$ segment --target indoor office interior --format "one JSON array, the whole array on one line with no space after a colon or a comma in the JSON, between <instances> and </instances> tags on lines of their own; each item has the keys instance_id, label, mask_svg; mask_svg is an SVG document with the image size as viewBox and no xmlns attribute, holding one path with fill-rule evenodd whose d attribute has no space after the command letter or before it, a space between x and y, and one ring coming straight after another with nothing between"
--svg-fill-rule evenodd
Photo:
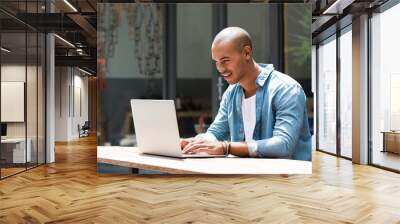
<instances>
[{"instance_id":1,"label":"indoor office interior","mask_svg":"<svg viewBox=\"0 0 400 224\"><path fill-rule=\"evenodd\" d=\"M70 141L75 141L94 133L96 124L96 78L95 74L96 66L95 52L96 42L92 40L85 30L76 21L81 20L84 16L75 14L69 18L68 14L75 11L67 5L56 1L38 1L1 1L0 6L0 36L1 54L0 59L1 73L1 134L0 157L0 175L1 179L26 171L38 166L55 161L54 144L64 144ZM91 7L86 3L79 5L80 9L88 12L86 23L92 20L89 16L96 18L95 13L96 5L93 1ZM50 39L49 32L54 33ZM95 32L95 22L92 27ZM47 24L46 20L53 20Z\"/></svg>"},{"instance_id":2,"label":"indoor office interior","mask_svg":"<svg viewBox=\"0 0 400 224\"><path fill-rule=\"evenodd\" d=\"M348 6L339 18L334 18L332 24L316 26L313 27L313 77L317 90L316 102L317 120L316 150L360 163L400 172L400 102L397 98L400 92L400 78L399 74L400 68L396 62L395 55L400 46L397 42L400 32L393 28L400 17L400 5L388 0L385 4L377 2L377 6L368 6L363 15L355 19L355 14L347 13L357 6ZM357 123L353 128L353 122ZM357 146L353 147L355 141Z\"/></svg>"},{"instance_id":3,"label":"indoor office interior","mask_svg":"<svg viewBox=\"0 0 400 224\"><path fill-rule=\"evenodd\" d=\"M400 36L396 25L400 19L400 3L395 0L348 1L344 0L286 1L282 4L253 2L249 3L179 3L173 4L135 3L124 0L0 0L0 107L1 133L0 156L0 223L92 222L183 223L197 222L248 223L254 222L309 223L399 223L400 193L400 102L396 97L400 92L400 67L396 62ZM226 26L240 25L252 35L255 61L262 63L272 63L276 69L293 77L304 89L307 99L308 122L313 139L311 175L159 175L130 168L97 163L97 146L137 146L129 99L133 98L150 99L174 99L181 138L189 137L205 131L217 112L222 94L228 86L216 70L210 54L210 46L216 33Z\"/></svg>"}]
</instances>

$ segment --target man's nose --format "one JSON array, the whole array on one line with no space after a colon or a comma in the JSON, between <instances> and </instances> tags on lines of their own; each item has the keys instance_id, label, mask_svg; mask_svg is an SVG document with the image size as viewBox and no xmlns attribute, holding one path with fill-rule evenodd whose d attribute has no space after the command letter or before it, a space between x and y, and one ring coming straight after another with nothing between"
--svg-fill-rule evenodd
<instances>
[{"instance_id":1,"label":"man's nose","mask_svg":"<svg viewBox=\"0 0 400 224\"><path fill-rule=\"evenodd\" d=\"M221 64L217 63L216 62L216 67L219 73L223 73L225 70Z\"/></svg>"}]
</instances>

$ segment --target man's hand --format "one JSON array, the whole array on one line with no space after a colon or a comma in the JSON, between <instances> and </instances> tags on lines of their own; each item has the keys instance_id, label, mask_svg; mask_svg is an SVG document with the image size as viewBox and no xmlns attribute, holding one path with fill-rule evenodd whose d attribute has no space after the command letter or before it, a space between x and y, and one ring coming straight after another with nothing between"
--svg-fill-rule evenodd
<instances>
[{"instance_id":1,"label":"man's hand","mask_svg":"<svg viewBox=\"0 0 400 224\"><path fill-rule=\"evenodd\" d=\"M191 138L184 138L180 139L180 146L182 150L186 147L185 146L194 141L195 138L193 137Z\"/></svg>"},{"instance_id":2,"label":"man's hand","mask_svg":"<svg viewBox=\"0 0 400 224\"><path fill-rule=\"evenodd\" d=\"M208 153L206 154L215 155L224 155L223 144L222 142L214 141L206 141L203 139L193 139L193 140L189 142L182 148L182 152L185 154ZM181 147L182 145L182 140L181 142Z\"/></svg>"}]
</instances>

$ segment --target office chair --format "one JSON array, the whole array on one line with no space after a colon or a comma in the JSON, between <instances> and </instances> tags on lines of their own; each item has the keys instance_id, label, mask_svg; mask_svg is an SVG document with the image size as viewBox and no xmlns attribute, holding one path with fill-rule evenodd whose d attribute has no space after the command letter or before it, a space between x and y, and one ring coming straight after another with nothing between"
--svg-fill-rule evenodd
<instances>
[{"instance_id":1,"label":"office chair","mask_svg":"<svg viewBox=\"0 0 400 224\"><path fill-rule=\"evenodd\" d=\"M78 126L79 130L79 138L82 137L86 137L90 134L88 132L90 128L89 121L85 121L84 125L83 126L79 128L79 124Z\"/></svg>"}]
</instances>

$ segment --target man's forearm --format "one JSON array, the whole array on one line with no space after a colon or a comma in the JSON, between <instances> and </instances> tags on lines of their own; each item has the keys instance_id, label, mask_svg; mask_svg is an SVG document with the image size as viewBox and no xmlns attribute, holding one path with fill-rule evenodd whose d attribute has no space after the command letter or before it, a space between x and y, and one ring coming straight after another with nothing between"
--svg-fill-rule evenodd
<instances>
[{"instance_id":1,"label":"man's forearm","mask_svg":"<svg viewBox=\"0 0 400 224\"><path fill-rule=\"evenodd\" d=\"M231 142L230 150L230 154L241 157L249 157L249 154L248 147L247 143L243 142Z\"/></svg>"}]
</instances>

